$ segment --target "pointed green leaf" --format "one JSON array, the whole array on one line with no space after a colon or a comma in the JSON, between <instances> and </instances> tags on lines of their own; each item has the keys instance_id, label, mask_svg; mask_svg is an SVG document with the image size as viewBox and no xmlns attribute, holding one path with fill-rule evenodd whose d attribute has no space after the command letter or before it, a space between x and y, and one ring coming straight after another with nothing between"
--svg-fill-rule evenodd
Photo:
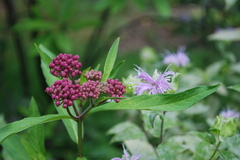
<instances>
[{"instance_id":1,"label":"pointed green leaf","mask_svg":"<svg viewBox=\"0 0 240 160\"><path fill-rule=\"evenodd\" d=\"M22 144L20 136L16 135L11 135L10 137L5 140L2 144L2 145L4 149L7 153L12 159L13 160L31 160L31 159L28 154L23 144Z\"/></svg>"},{"instance_id":2,"label":"pointed green leaf","mask_svg":"<svg viewBox=\"0 0 240 160\"><path fill-rule=\"evenodd\" d=\"M30 160L30 158L28 154L21 141L21 137L17 135L12 135L9 137L1 144L3 148L3 154L2 154L4 159L17 160L23 159L26 160ZM1 114L0 116L0 127L2 127L7 124L6 123L3 116Z\"/></svg>"},{"instance_id":3,"label":"pointed green leaf","mask_svg":"<svg viewBox=\"0 0 240 160\"><path fill-rule=\"evenodd\" d=\"M107 56L104 67L104 72L102 77L102 81L106 81L109 77L114 65L117 55L118 47L120 38L117 38L117 39L113 44L110 49Z\"/></svg>"},{"instance_id":4,"label":"pointed green leaf","mask_svg":"<svg viewBox=\"0 0 240 160\"><path fill-rule=\"evenodd\" d=\"M67 130L70 137L73 141L77 143L78 132L77 129L77 124L74 120L70 119L64 119L62 120ZM42 62L41 65L43 74L45 78L48 85L51 86L54 82L55 81L60 79L56 77L51 74L50 75L49 69L46 64ZM66 115L67 116L68 114L64 108L60 106L58 108L55 104L55 107L58 113L62 115ZM72 107L70 108L71 112L73 110ZM73 111L72 113L74 113Z\"/></svg>"},{"instance_id":5,"label":"pointed green leaf","mask_svg":"<svg viewBox=\"0 0 240 160\"><path fill-rule=\"evenodd\" d=\"M167 111L177 111L186 109L197 103L197 102L211 94L217 90L220 85L221 84L216 84L218 85L208 86L203 86L190 89L183 92L172 94L165 94L143 95L137 96L130 98L129 98L122 100L118 103L113 102L111 103L104 104L95 108L92 109L86 116L100 111L113 110L122 110L129 109L146 110Z\"/></svg>"},{"instance_id":6,"label":"pointed green leaf","mask_svg":"<svg viewBox=\"0 0 240 160\"><path fill-rule=\"evenodd\" d=\"M71 117L69 116L57 114L49 114L51 115L47 115L39 117L30 117L22 119L23 120L16 121L12 123L8 124L0 129L0 143L1 143L8 137L12 135L17 133L34 126L36 125L45 123L58 120L65 119L71 119Z\"/></svg>"},{"instance_id":7,"label":"pointed green leaf","mask_svg":"<svg viewBox=\"0 0 240 160\"><path fill-rule=\"evenodd\" d=\"M121 67L125 62L125 60L122 60L122 61L118 63L118 64L114 66L110 74L109 78L113 79L115 77L119 71Z\"/></svg>"},{"instance_id":8,"label":"pointed green leaf","mask_svg":"<svg viewBox=\"0 0 240 160\"><path fill-rule=\"evenodd\" d=\"M49 65L51 63L52 59L45 53L38 47L40 46L38 46L35 44L34 44L36 48L39 53L41 58L46 65Z\"/></svg>"},{"instance_id":9,"label":"pointed green leaf","mask_svg":"<svg viewBox=\"0 0 240 160\"><path fill-rule=\"evenodd\" d=\"M228 151L224 150L220 150L219 153L219 157L220 155L221 160L238 160L238 158L232 153Z\"/></svg>"},{"instance_id":10,"label":"pointed green leaf","mask_svg":"<svg viewBox=\"0 0 240 160\"><path fill-rule=\"evenodd\" d=\"M232 89L236 91L240 92L240 84L236 84L238 85L234 85L227 88Z\"/></svg>"},{"instance_id":11,"label":"pointed green leaf","mask_svg":"<svg viewBox=\"0 0 240 160\"><path fill-rule=\"evenodd\" d=\"M28 132L25 136L24 134L24 139L22 139L22 142L27 151L29 156L36 160L43 160L45 159L44 134L44 130L43 125L38 125L28 129ZM30 108L29 106L30 113L30 117L39 117L40 115L37 105L34 98L32 98L30 102Z\"/></svg>"}]
</instances>

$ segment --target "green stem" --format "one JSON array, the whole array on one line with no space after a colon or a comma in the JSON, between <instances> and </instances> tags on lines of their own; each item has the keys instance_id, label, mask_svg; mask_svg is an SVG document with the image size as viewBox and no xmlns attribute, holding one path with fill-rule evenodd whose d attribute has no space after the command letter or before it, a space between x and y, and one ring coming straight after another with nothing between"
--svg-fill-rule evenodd
<instances>
[{"instance_id":1,"label":"green stem","mask_svg":"<svg viewBox=\"0 0 240 160\"><path fill-rule=\"evenodd\" d=\"M159 143L161 144L163 140L163 136L164 124L164 117L166 113L166 111L163 111L163 118L160 120L162 120L161 123L160 134Z\"/></svg>"},{"instance_id":2,"label":"green stem","mask_svg":"<svg viewBox=\"0 0 240 160\"><path fill-rule=\"evenodd\" d=\"M82 130L83 132L82 127L82 119L81 116L78 120L78 157L82 158L83 157L82 148L82 142L83 138L82 140L83 135L82 137Z\"/></svg>"},{"instance_id":3,"label":"green stem","mask_svg":"<svg viewBox=\"0 0 240 160\"><path fill-rule=\"evenodd\" d=\"M90 99L90 105L87 107L89 108L87 108L80 114L80 118L85 119L87 113L95 106L92 99Z\"/></svg>"},{"instance_id":4,"label":"green stem","mask_svg":"<svg viewBox=\"0 0 240 160\"><path fill-rule=\"evenodd\" d=\"M209 160L213 160L212 159L215 155L218 150L219 147L221 143L221 141L219 141L212 155L209 159Z\"/></svg>"}]
</instances>

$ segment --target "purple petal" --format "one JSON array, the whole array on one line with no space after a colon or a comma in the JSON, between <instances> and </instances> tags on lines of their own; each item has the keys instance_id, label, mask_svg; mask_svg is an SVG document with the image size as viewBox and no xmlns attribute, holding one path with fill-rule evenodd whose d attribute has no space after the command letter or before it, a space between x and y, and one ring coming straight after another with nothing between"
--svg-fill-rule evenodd
<instances>
[{"instance_id":1,"label":"purple petal","mask_svg":"<svg viewBox=\"0 0 240 160\"><path fill-rule=\"evenodd\" d=\"M134 65L138 68L136 69L134 69L138 72L138 76L135 77L137 78L141 78L142 80L143 81L151 83L154 83L154 79L147 73L139 67L136 65Z\"/></svg>"},{"instance_id":2,"label":"purple petal","mask_svg":"<svg viewBox=\"0 0 240 160\"><path fill-rule=\"evenodd\" d=\"M144 92L152 89L152 85L147 83L137 83L140 85L136 86L135 87L135 94L140 95L144 94L142 93Z\"/></svg>"},{"instance_id":3,"label":"purple petal","mask_svg":"<svg viewBox=\"0 0 240 160\"><path fill-rule=\"evenodd\" d=\"M131 158L131 160L138 160L141 156L142 155L138 155L134 154Z\"/></svg>"},{"instance_id":4,"label":"purple petal","mask_svg":"<svg viewBox=\"0 0 240 160\"><path fill-rule=\"evenodd\" d=\"M110 159L112 160L123 160L121 158L117 157L115 158Z\"/></svg>"}]
</instances>

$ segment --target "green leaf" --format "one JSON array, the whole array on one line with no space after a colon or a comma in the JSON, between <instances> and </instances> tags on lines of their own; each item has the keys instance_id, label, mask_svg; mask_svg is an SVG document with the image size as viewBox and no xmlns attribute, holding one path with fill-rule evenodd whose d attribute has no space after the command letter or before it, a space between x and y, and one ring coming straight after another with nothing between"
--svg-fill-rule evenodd
<instances>
[{"instance_id":1,"label":"green leaf","mask_svg":"<svg viewBox=\"0 0 240 160\"><path fill-rule=\"evenodd\" d=\"M221 84L216 84L218 85L208 86L203 86L190 89L183 92L172 94L164 94L144 95L136 96L134 97L121 100L119 103L113 103L115 102L104 104L102 105L92 109L86 116L88 116L92 114L100 111L113 110L124 110L128 109L137 110L146 110L167 111L177 111L186 109L197 103L197 102L211 94L217 90L220 85Z\"/></svg>"},{"instance_id":2,"label":"green leaf","mask_svg":"<svg viewBox=\"0 0 240 160\"><path fill-rule=\"evenodd\" d=\"M110 74L109 78L113 79L115 77L119 71L121 67L125 62L125 60L122 60L122 61L118 63L118 64L114 66Z\"/></svg>"},{"instance_id":3,"label":"green leaf","mask_svg":"<svg viewBox=\"0 0 240 160\"><path fill-rule=\"evenodd\" d=\"M189 132L192 134L197 136L204 141L211 143L211 144L215 144L216 142L216 141L215 137L211 134L207 132L203 133L205 132L201 132L193 131L194 132Z\"/></svg>"},{"instance_id":4,"label":"green leaf","mask_svg":"<svg viewBox=\"0 0 240 160\"><path fill-rule=\"evenodd\" d=\"M51 22L46 21L43 19L24 19L22 20L13 27L14 30L19 31L35 31L46 30L50 30L54 28L55 24Z\"/></svg>"},{"instance_id":5,"label":"green leaf","mask_svg":"<svg viewBox=\"0 0 240 160\"><path fill-rule=\"evenodd\" d=\"M97 27L101 25L101 21L97 19L93 19L87 18L89 19L82 19L78 21L74 22L68 25L70 26L67 26L71 29L77 29L86 28L93 27Z\"/></svg>"},{"instance_id":6,"label":"green leaf","mask_svg":"<svg viewBox=\"0 0 240 160\"><path fill-rule=\"evenodd\" d=\"M237 118L235 117L224 118L223 116L217 116L213 126L211 126L210 131L212 133L216 135L217 137L218 135L219 141L223 142L226 137L230 137L234 135L235 133L236 135L237 129Z\"/></svg>"},{"instance_id":7,"label":"green leaf","mask_svg":"<svg viewBox=\"0 0 240 160\"><path fill-rule=\"evenodd\" d=\"M49 65L51 63L52 59L44 52L38 47L40 46L38 46L35 44L34 44L36 48L39 53L42 60L46 65Z\"/></svg>"},{"instance_id":8,"label":"green leaf","mask_svg":"<svg viewBox=\"0 0 240 160\"><path fill-rule=\"evenodd\" d=\"M56 45L59 50L61 50L61 52L66 53L66 52L70 52L72 48L72 44L71 40L64 34L62 33L57 33L53 35L55 36L54 37Z\"/></svg>"},{"instance_id":9,"label":"green leaf","mask_svg":"<svg viewBox=\"0 0 240 160\"><path fill-rule=\"evenodd\" d=\"M87 81L87 80L84 76L84 74L88 71L90 71L91 67L86 68L83 72L82 70L82 73L80 77L80 84L81 84Z\"/></svg>"},{"instance_id":10,"label":"green leaf","mask_svg":"<svg viewBox=\"0 0 240 160\"><path fill-rule=\"evenodd\" d=\"M166 18L170 16L171 15L171 11L170 2L166 0L154 0L153 2L159 13L162 17L166 17Z\"/></svg>"},{"instance_id":11,"label":"green leaf","mask_svg":"<svg viewBox=\"0 0 240 160\"><path fill-rule=\"evenodd\" d=\"M49 114L51 115L47 115L39 117L30 117L22 119L23 120L16 121L12 123L8 124L0 129L0 143L1 143L7 138L12 135L17 133L34 126L36 125L45 123L62 119L71 119L71 117L69 116L57 114Z\"/></svg>"},{"instance_id":12,"label":"green leaf","mask_svg":"<svg viewBox=\"0 0 240 160\"><path fill-rule=\"evenodd\" d=\"M106 81L110 75L110 74L112 71L117 55L118 47L120 38L117 38L116 40L111 47L108 53L105 63L104 68L104 72L102 77L102 81Z\"/></svg>"},{"instance_id":13,"label":"green leaf","mask_svg":"<svg viewBox=\"0 0 240 160\"><path fill-rule=\"evenodd\" d=\"M145 141L147 141L147 139L143 131L135 124L131 122L127 121L118 124L111 128L107 133L108 134L112 134L114 135L110 142L110 143L119 142L123 142L125 140L137 139Z\"/></svg>"},{"instance_id":14,"label":"green leaf","mask_svg":"<svg viewBox=\"0 0 240 160\"><path fill-rule=\"evenodd\" d=\"M235 85L227 87L230 89L232 89L236 91L240 92L240 84Z\"/></svg>"},{"instance_id":15,"label":"green leaf","mask_svg":"<svg viewBox=\"0 0 240 160\"><path fill-rule=\"evenodd\" d=\"M227 11L233 6L234 6L237 1L238 0L225 0L225 10Z\"/></svg>"},{"instance_id":16,"label":"green leaf","mask_svg":"<svg viewBox=\"0 0 240 160\"><path fill-rule=\"evenodd\" d=\"M44 132L43 125L38 125L33 127L32 127L28 129L28 133L24 136L24 139L22 139L22 142L28 153L32 159L37 160L43 160L45 159L45 155L44 138ZM37 105L33 97L30 102L30 109L29 107L30 113L30 117L38 117L40 116Z\"/></svg>"},{"instance_id":17,"label":"green leaf","mask_svg":"<svg viewBox=\"0 0 240 160\"><path fill-rule=\"evenodd\" d=\"M229 151L240 158L240 144L239 146L240 142L240 134L237 134L231 137L227 137L224 142L220 145L220 149L223 150L227 150Z\"/></svg>"},{"instance_id":18,"label":"green leaf","mask_svg":"<svg viewBox=\"0 0 240 160\"><path fill-rule=\"evenodd\" d=\"M42 54L46 54L49 58L50 57L51 60L56 57L56 55L46 48L44 45L40 44L39 47L39 49L44 53Z\"/></svg>"},{"instance_id":19,"label":"green leaf","mask_svg":"<svg viewBox=\"0 0 240 160\"><path fill-rule=\"evenodd\" d=\"M219 151L219 155L221 159L222 160L237 160L239 159L235 156L233 156L235 155L231 153L231 152L223 150L221 150Z\"/></svg>"},{"instance_id":20,"label":"green leaf","mask_svg":"<svg viewBox=\"0 0 240 160\"><path fill-rule=\"evenodd\" d=\"M64 119L62 120L65 126L70 137L73 141L77 143L78 135L77 127L77 123L74 120L70 119ZM52 75L49 71L49 69L46 64L42 61L41 65L43 74L45 78L48 85L50 86L57 80L59 80L60 79ZM62 115L66 115L67 116L68 114L64 108L60 106L58 107L54 104L56 109L58 113ZM73 114L73 110L71 106L70 110Z\"/></svg>"},{"instance_id":21,"label":"green leaf","mask_svg":"<svg viewBox=\"0 0 240 160\"><path fill-rule=\"evenodd\" d=\"M239 41L240 39L240 30L238 27L237 29L225 30L219 31L208 36L208 39L211 40L215 40L230 41Z\"/></svg>"},{"instance_id":22,"label":"green leaf","mask_svg":"<svg viewBox=\"0 0 240 160\"><path fill-rule=\"evenodd\" d=\"M6 140L2 142L2 145L4 149L7 153L12 159L13 160L31 160L31 159L28 154L23 144L22 144L20 136L16 135L11 135L11 136L6 139ZM2 136L1 134L0 136Z\"/></svg>"},{"instance_id":23,"label":"green leaf","mask_svg":"<svg viewBox=\"0 0 240 160\"><path fill-rule=\"evenodd\" d=\"M2 154L4 159L9 160L18 160L22 159L26 160L30 160L30 158L28 154L21 141L21 140L20 136L16 135L10 135L6 140L2 142L3 151ZM0 127L2 127L7 124L6 123L3 116L1 114L0 116Z\"/></svg>"},{"instance_id":24,"label":"green leaf","mask_svg":"<svg viewBox=\"0 0 240 160\"><path fill-rule=\"evenodd\" d=\"M132 139L130 140L126 140L123 142L127 145L126 146L133 156L133 154L140 154L141 156L141 158L139 159L146 160L158 160L156 153L153 146L149 143L149 142L137 139Z\"/></svg>"},{"instance_id":25,"label":"green leaf","mask_svg":"<svg viewBox=\"0 0 240 160\"><path fill-rule=\"evenodd\" d=\"M161 115L157 112L154 111L150 113L149 117L149 121L151 125L152 129L154 127L154 123L156 116L160 115L159 116Z\"/></svg>"},{"instance_id":26,"label":"green leaf","mask_svg":"<svg viewBox=\"0 0 240 160\"><path fill-rule=\"evenodd\" d=\"M209 143L210 142L203 141L199 143L196 146L196 150L194 154L194 158L192 159L197 160L203 160L207 159L205 160L209 159L214 151L214 146ZM215 159L214 157L213 159Z\"/></svg>"}]
</instances>

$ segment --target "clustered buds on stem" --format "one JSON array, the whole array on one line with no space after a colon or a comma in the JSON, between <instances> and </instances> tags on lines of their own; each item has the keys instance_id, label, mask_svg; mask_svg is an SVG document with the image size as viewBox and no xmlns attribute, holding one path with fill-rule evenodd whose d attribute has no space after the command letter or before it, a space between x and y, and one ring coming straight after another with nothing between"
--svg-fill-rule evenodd
<instances>
[{"instance_id":1,"label":"clustered buds on stem","mask_svg":"<svg viewBox=\"0 0 240 160\"><path fill-rule=\"evenodd\" d=\"M78 75L81 75L81 71L79 71L79 69L82 65L79 61L78 63L79 56L77 55L73 56L70 54L65 54L60 53L57 57L53 59L53 60L49 65L51 74L55 75L54 76L62 78L62 77L67 78L74 79L72 78Z\"/></svg>"},{"instance_id":2,"label":"clustered buds on stem","mask_svg":"<svg viewBox=\"0 0 240 160\"><path fill-rule=\"evenodd\" d=\"M126 86L121 84L123 83L121 82L119 82L118 79L109 79L107 80L108 84L106 91L107 94L110 94L110 97L124 97L121 95L125 93L125 90ZM121 100L119 99L115 99L116 102L118 102Z\"/></svg>"},{"instance_id":3,"label":"clustered buds on stem","mask_svg":"<svg viewBox=\"0 0 240 160\"><path fill-rule=\"evenodd\" d=\"M47 93L51 95L52 99L54 99L57 106L60 106L62 103L63 105L63 107L66 108L73 105L73 101L82 96L82 92L81 94L80 89L81 86L78 84L73 84L72 81L71 81L66 78L62 79L64 80L59 80L54 82L54 83L51 87L47 87L46 90Z\"/></svg>"},{"instance_id":4,"label":"clustered buds on stem","mask_svg":"<svg viewBox=\"0 0 240 160\"><path fill-rule=\"evenodd\" d=\"M46 92L51 95L52 99L55 100L55 104L58 106L62 105L65 108L69 108L67 107L73 106L74 100L79 100L84 101L88 99L97 99L101 93L109 94L110 97L124 97L122 96L125 92L125 85L124 85L116 79L109 79L105 82L100 81L102 77L102 71L96 71L92 70L85 72L84 77L88 80L80 85L79 81L73 81L73 78L78 75L81 75L82 72L79 70L82 65L79 61L78 63L79 55L72 56L71 54L64 54L60 53L49 65L50 69L50 73L55 76L60 78L64 78L64 79L56 81L51 86L46 88ZM116 103L120 101L119 99L115 99Z\"/></svg>"}]
</instances>

